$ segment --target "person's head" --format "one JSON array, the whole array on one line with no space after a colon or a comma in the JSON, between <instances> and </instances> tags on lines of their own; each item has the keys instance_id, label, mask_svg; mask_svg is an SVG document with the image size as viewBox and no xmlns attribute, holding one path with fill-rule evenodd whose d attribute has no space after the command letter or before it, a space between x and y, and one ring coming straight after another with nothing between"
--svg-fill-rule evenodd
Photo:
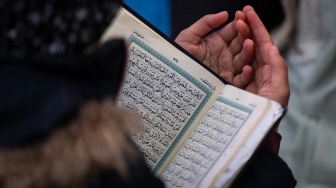
<instances>
[{"instance_id":1,"label":"person's head","mask_svg":"<svg viewBox=\"0 0 336 188\"><path fill-rule=\"evenodd\" d=\"M125 45L123 40L114 39L92 49L112 20L122 1L114 0L31 0L2 0L0 4L0 25L2 29L0 33L0 128L0 187L79 187L99 185L102 171L110 171L121 180L127 179L129 170L134 161L138 160L138 153L130 139L128 129L124 117L132 117L129 113L122 111L114 104L122 80L126 59Z\"/></svg>"}]
</instances>

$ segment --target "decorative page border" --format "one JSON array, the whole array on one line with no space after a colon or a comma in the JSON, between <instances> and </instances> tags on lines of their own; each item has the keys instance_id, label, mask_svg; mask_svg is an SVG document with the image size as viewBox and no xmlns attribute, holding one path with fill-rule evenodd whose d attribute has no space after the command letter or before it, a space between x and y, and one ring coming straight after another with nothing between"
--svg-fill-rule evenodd
<instances>
[{"instance_id":1,"label":"decorative page border","mask_svg":"<svg viewBox=\"0 0 336 188\"><path fill-rule=\"evenodd\" d=\"M153 170L153 173L157 173L173 150L179 142L191 125L199 114L200 112L209 100L212 97L213 93L211 90L206 87L199 81L182 69L162 55L143 42L133 35L129 36L128 41L129 45L133 42L151 54L158 59L163 62L168 66L173 69L194 84L205 93L205 96L201 103L191 117L179 134L168 149L167 151Z\"/></svg>"},{"instance_id":2,"label":"decorative page border","mask_svg":"<svg viewBox=\"0 0 336 188\"><path fill-rule=\"evenodd\" d=\"M226 150L228 146L229 146L232 141L240 131L243 126L244 128L244 126L246 122L249 118L253 111L253 109L240 104L226 98L220 96L215 100L217 101L228 105L245 112L249 114L245 120L237 130L234 135L233 135L228 143L225 148L223 148L222 152L218 155L217 159L216 159L208 170L200 181L198 182L196 187L200 187L200 184L207 175L212 168L214 164L216 164L218 160Z\"/></svg>"}]
</instances>

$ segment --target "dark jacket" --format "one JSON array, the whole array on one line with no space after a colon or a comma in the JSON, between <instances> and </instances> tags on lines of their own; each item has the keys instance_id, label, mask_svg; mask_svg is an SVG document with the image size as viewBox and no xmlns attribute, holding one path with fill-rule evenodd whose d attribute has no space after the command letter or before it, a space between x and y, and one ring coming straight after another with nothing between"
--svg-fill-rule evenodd
<instances>
[{"instance_id":1,"label":"dark jacket","mask_svg":"<svg viewBox=\"0 0 336 188\"><path fill-rule=\"evenodd\" d=\"M129 137L129 131L125 129L125 124L120 117L127 114L121 113L113 104L122 82L126 59L124 40L111 40L89 55L67 58L47 56L35 58L16 58L9 56L1 56L0 61L0 175L0 187L15 187L14 182L29 187L163 187L163 183L151 173L142 156ZM114 142L108 141L115 138Z\"/></svg>"}]
</instances>

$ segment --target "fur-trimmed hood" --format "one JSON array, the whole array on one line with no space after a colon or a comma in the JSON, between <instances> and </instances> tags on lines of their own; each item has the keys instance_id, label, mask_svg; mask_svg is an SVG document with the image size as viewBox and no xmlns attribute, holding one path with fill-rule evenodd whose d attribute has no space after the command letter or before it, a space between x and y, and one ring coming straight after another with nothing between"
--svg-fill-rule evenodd
<instances>
[{"instance_id":1,"label":"fur-trimmed hood","mask_svg":"<svg viewBox=\"0 0 336 188\"><path fill-rule=\"evenodd\" d=\"M119 174L120 181L126 181L130 178L129 169L131 165L135 165L141 158L134 146L129 137L129 127L127 126L123 117L134 118L132 115L114 106L113 102L106 101L102 104L90 102L83 107L77 118L66 125L63 125L52 133L49 138L42 142L22 147L8 148L0 150L0 183L1 187L7 188L50 187L89 187L96 182L101 170L108 169Z\"/></svg>"}]
</instances>

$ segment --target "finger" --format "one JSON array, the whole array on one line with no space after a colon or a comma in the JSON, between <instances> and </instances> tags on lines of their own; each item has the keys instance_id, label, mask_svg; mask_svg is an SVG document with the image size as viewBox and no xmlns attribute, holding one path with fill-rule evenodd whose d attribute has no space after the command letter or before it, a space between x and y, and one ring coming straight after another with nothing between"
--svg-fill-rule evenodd
<instances>
[{"instance_id":1,"label":"finger","mask_svg":"<svg viewBox=\"0 0 336 188\"><path fill-rule=\"evenodd\" d=\"M189 27L181 32L180 34L182 34L185 36L189 36L188 38L188 42L197 45L202 37L209 33L211 31L218 27L222 24L226 22L228 18L228 13L225 11L215 14L209 14L204 16Z\"/></svg>"},{"instance_id":2,"label":"finger","mask_svg":"<svg viewBox=\"0 0 336 188\"><path fill-rule=\"evenodd\" d=\"M254 41L257 48L259 48L260 57L264 60L263 61L264 63L268 55L268 51L273 45L274 44L266 28L254 10L251 6L245 6L243 10L245 14L248 21L249 26L250 26Z\"/></svg>"},{"instance_id":3,"label":"finger","mask_svg":"<svg viewBox=\"0 0 336 188\"><path fill-rule=\"evenodd\" d=\"M288 104L290 94L288 76L288 67L285 60L283 58L279 52L278 48L276 46L272 46L269 51L269 56L270 64L272 68L272 84L274 92L275 90L275 95L269 96L270 98L277 101L281 104L285 106L289 105Z\"/></svg>"},{"instance_id":4,"label":"finger","mask_svg":"<svg viewBox=\"0 0 336 188\"><path fill-rule=\"evenodd\" d=\"M235 75L234 74L233 72L229 71L221 71L220 73L219 71L219 76L229 83L232 84L233 84L233 80Z\"/></svg>"},{"instance_id":5,"label":"finger","mask_svg":"<svg viewBox=\"0 0 336 188\"><path fill-rule=\"evenodd\" d=\"M243 13L245 14L249 11L254 10L252 6L248 5L246 5L243 9Z\"/></svg>"},{"instance_id":6,"label":"finger","mask_svg":"<svg viewBox=\"0 0 336 188\"><path fill-rule=\"evenodd\" d=\"M244 22L246 21L246 18L243 12L239 11L238 10L235 14L235 18L232 22L228 24L217 32L218 34L221 38L226 44L230 44L238 34L238 32L236 28L236 23L239 19L240 20Z\"/></svg>"},{"instance_id":7,"label":"finger","mask_svg":"<svg viewBox=\"0 0 336 188\"><path fill-rule=\"evenodd\" d=\"M254 55L254 49L253 45L254 45L252 40L248 39L246 40L245 40L243 44L243 48L241 52L242 53L240 53L234 57L232 65L236 74L240 74L241 73L244 66L246 65L250 65L252 62Z\"/></svg>"},{"instance_id":8,"label":"finger","mask_svg":"<svg viewBox=\"0 0 336 188\"><path fill-rule=\"evenodd\" d=\"M252 80L253 76L252 71L252 67L248 65L247 65L243 67L242 73L234 77L233 82L233 84L235 87L242 88L242 89L246 87Z\"/></svg>"},{"instance_id":9,"label":"finger","mask_svg":"<svg viewBox=\"0 0 336 188\"><path fill-rule=\"evenodd\" d=\"M241 20L245 22L247 21L246 18L245 14L241 11L236 11L235 16L235 20Z\"/></svg>"},{"instance_id":10,"label":"finger","mask_svg":"<svg viewBox=\"0 0 336 188\"><path fill-rule=\"evenodd\" d=\"M258 90L257 83L255 80L255 75L252 74L252 80L245 88L245 90L249 92L254 94L258 94ZM253 67L252 70L253 72Z\"/></svg>"},{"instance_id":11,"label":"finger","mask_svg":"<svg viewBox=\"0 0 336 188\"><path fill-rule=\"evenodd\" d=\"M273 42L266 28L258 16L255 11L251 10L252 11L247 12L247 19L250 26L253 34L256 39L256 42L258 46L262 46L267 44L269 45L273 45Z\"/></svg>"},{"instance_id":12,"label":"finger","mask_svg":"<svg viewBox=\"0 0 336 188\"><path fill-rule=\"evenodd\" d=\"M247 24L241 20L237 20L236 23L235 27L238 33L237 37L233 39L229 46L229 50L231 53L231 54L235 56L236 55L241 52L243 47L243 43L244 43L246 39L250 38L250 30Z\"/></svg>"}]
</instances>

